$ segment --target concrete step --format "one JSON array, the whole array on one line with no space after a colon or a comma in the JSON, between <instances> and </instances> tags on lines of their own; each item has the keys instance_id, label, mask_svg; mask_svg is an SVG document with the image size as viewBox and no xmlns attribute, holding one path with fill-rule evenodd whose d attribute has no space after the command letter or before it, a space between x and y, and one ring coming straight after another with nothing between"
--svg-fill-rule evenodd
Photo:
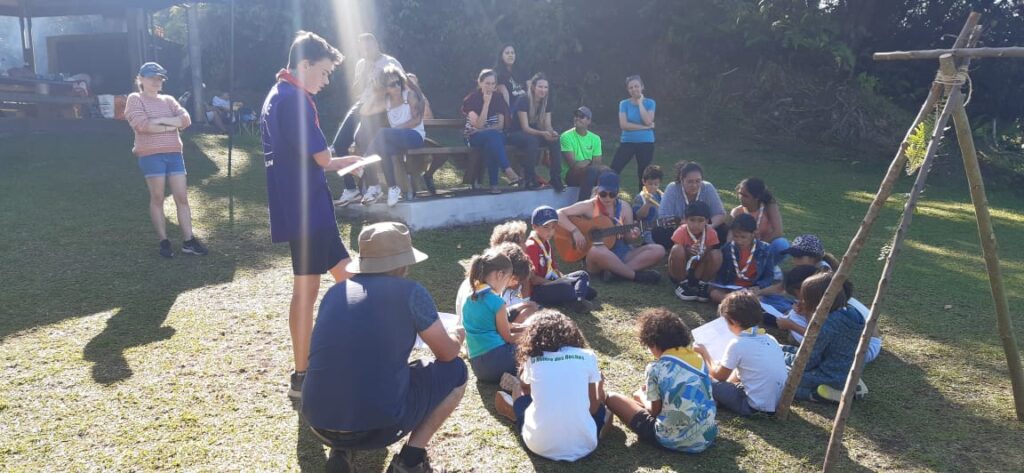
<instances>
[{"instance_id":1,"label":"concrete step","mask_svg":"<svg viewBox=\"0 0 1024 473\"><path fill-rule=\"evenodd\" d=\"M579 191L578 187L568 187L560 194L549 188L538 190L516 190L506 189L502 194L491 194L486 190L472 190L440 191L436 197L423 194L411 201L402 200L395 207L387 207L384 197L376 203L368 206L356 203L343 207L335 207L336 213L342 221L401 221L413 230L421 230L443 228L454 226L501 222L517 218L528 219L536 207L546 204L557 209L574 203Z\"/></svg>"}]
</instances>

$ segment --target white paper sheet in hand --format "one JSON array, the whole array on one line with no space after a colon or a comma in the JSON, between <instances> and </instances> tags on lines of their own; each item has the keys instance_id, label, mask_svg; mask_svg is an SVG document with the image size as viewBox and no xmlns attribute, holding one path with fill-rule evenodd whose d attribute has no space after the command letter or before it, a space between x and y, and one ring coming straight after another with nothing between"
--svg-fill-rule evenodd
<instances>
[{"instance_id":1,"label":"white paper sheet in hand","mask_svg":"<svg viewBox=\"0 0 1024 473\"><path fill-rule=\"evenodd\" d=\"M367 166L367 165L381 161L382 158L378 155L371 155L362 158L354 163L347 166L337 171L338 176L343 176L351 173L357 169Z\"/></svg>"},{"instance_id":2,"label":"white paper sheet in hand","mask_svg":"<svg viewBox=\"0 0 1024 473\"><path fill-rule=\"evenodd\" d=\"M445 331L450 331L455 329L460 323L459 316L455 314L440 312L439 314L439 319ZM417 335L413 349L419 349L428 350L429 348L423 340Z\"/></svg>"},{"instance_id":3,"label":"white paper sheet in hand","mask_svg":"<svg viewBox=\"0 0 1024 473\"><path fill-rule=\"evenodd\" d=\"M724 356L725 350L730 341L734 339L735 335L729 330L727 322L724 318L719 317L714 320L698 327L691 332L695 342L704 345L707 350L710 357L717 362Z\"/></svg>"},{"instance_id":4,"label":"white paper sheet in hand","mask_svg":"<svg viewBox=\"0 0 1024 473\"><path fill-rule=\"evenodd\" d=\"M777 318L786 318L786 315L780 312L774 307L761 301L761 304L763 311L770 315L774 316Z\"/></svg>"}]
</instances>

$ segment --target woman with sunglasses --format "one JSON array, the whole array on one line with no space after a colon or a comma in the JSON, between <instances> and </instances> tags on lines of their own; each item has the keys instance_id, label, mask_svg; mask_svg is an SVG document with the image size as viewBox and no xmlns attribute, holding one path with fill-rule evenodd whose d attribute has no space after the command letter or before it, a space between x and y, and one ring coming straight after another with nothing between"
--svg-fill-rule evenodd
<instances>
[{"instance_id":1,"label":"woman with sunglasses","mask_svg":"<svg viewBox=\"0 0 1024 473\"><path fill-rule=\"evenodd\" d=\"M660 280L660 274L656 271L647 269L661 262L666 254L665 248L657 244L642 244L640 228L633 228L618 238L611 248L598 244L592 245L585 258L585 269L592 275L604 274L612 279L625 280L648 284L657 284ZM607 217L617 226L628 226L634 224L634 219L631 206L619 198L619 177L609 170L598 177L594 197L558 210L558 226L572 234L573 241L577 247L585 247L588 239L569 217L576 216L590 218ZM629 242L641 241L640 246L633 248Z\"/></svg>"},{"instance_id":2,"label":"woman with sunglasses","mask_svg":"<svg viewBox=\"0 0 1024 473\"><path fill-rule=\"evenodd\" d=\"M511 167L505 151L505 137L503 133L509 114L508 106L503 96L496 92L497 78L495 71L490 69L483 69L478 76L478 89L467 95L463 100L462 111L466 118L464 133L467 144L472 148L478 149L487 164L489 182L492 194L502 193L498 186L499 170L503 171L510 183L518 185L520 178Z\"/></svg>"},{"instance_id":3,"label":"woman with sunglasses","mask_svg":"<svg viewBox=\"0 0 1024 473\"><path fill-rule=\"evenodd\" d=\"M425 136L423 118L425 101L418 87L406 75L401 69L388 65L381 71L377 81L379 86L372 98L363 104L361 112L364 116L386 111L390 128L384 128L379 131L367 149L367 155L378 154L383 158L381 164L389 190L387 194L387 203L389 207L396 205L401 197L401 192L395 173L394 159L409 150L422 147Z\"/></svg>"}]
</instances>

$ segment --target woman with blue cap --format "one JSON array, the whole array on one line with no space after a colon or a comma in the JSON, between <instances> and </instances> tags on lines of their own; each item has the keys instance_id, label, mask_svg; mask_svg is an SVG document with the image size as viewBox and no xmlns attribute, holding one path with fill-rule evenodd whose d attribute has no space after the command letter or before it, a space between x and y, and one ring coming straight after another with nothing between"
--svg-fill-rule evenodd
<instances>
[{"instance_id":1,"label":"woman with blue cap","mask_svg":"<svg viewBox=\"0 0 1024 473\"><path fill-rule=\"evenodd\" d=\"M179 132L191 124L189 113L171 96L160 94L164 82L167 78L167 71L160 65L154 62L147 62L141 66L136 81L138 91L128 96L125 108L125 118L133 129L135 137L133 151L138 158L138 164L145 178L149 192L149 210L152 223L160 240L159 253L162 257L171 258L174 254L167 236L164 211L165 185L169 186L176 205L178 220L183 236L182 252L197 255L206 255L208 251L193 234L186 184L186 172L182 153L183 147Z\"/></svg>"}]
</instances>

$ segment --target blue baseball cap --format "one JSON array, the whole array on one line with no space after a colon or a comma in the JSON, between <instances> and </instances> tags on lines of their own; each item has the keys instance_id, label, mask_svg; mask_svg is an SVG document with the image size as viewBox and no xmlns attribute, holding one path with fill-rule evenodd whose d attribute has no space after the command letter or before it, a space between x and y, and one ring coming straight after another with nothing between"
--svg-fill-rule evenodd
<instances>
[{"instance_id":1,"label":"blue baseball cap","mask_svg":"<svg viewBox=\"0 0 1024 473\"><path fill-rule=\"evenodd\" d=\"M533 226L542 226L553 221L558 221L558 215L556 210L549 206L540 206L533 211L531 222Z\"/></svg>"},{"instance_id":2,"label":"blue baseball cap","mask_svg":"<svg viewBox=\"0 0 1024 473\"><path fill-rule=\"evenodd\" d=\"M598 181L598 187L605 191L612 192L619 192L619 176L613 172L605 172L599 176Z\"/></svg>"},{"instance_id":3,"label":"blue baseball cap","mask_svg":"<svg viewBox=\"0 0 1024 473\"><path fill-rule=\"evenodd\" d=\"M167 71L162 66L155 62L147 62L141 66L139 70L138 75L142 77L148 77L159 76L167 80Z\"/></svg>"}]
</instances>

